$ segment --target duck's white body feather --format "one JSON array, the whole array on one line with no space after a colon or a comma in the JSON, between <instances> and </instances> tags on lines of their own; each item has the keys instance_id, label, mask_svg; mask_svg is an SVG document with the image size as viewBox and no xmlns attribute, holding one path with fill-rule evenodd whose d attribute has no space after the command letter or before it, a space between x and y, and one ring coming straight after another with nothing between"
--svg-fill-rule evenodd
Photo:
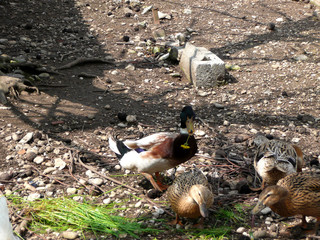
<instances>
[{"instance_id":1,"label":"duck's white body feather","mask_svg":"<svg viewBox=\"0 0 320 240\"><path fill-rule=\"evenodd\" d=\"M124 168L130 170L141 172L152 173L166 170L175 167L167 159L163 159L160 155L156 155L152 152L152 148L156 147L165 141L171 138L173 139L179 135L176 133L162 132L164 133L156 133L138 140L126 140L123 142L128 148L133 150L124 154L120 161L120 165ZM121 152L118 150L116 142L110 137L109 140L109 145L111 150L118 154ZM139 148L146 150L144 151L138 152L134 149Z\"/></svg>"},{"instance_id":2,"label":"duck's white body feather","mask_svg":"<svg viewBox=\"0 0 320 240\"><path fill-rule=\"evenodd\" d=\"M7 204L6 199L4 196L1 196L0 199L0 239L3 240L18 240L18 238L14 236L11 223L10 222L9 217L9 213Z\"/></svg>"}]
</instances>

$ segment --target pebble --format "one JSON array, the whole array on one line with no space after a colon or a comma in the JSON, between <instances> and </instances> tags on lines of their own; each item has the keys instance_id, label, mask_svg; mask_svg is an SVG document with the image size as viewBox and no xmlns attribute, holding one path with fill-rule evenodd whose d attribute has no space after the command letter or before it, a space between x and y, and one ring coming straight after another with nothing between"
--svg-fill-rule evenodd
<instances>
[{"instance_id":1,"label":"pebble","mask_svg":"<svg viewBox=\"0 0 320 240\"><path fill-rule=\"evenodd\" d=\"M43 73L39 74L39 77L42 79L49 79L50 78L50 74L46 73Z\"/></svg>"},{"instance_id":2,"label":"pebble","mask_svg":"<svg viewBox=\"0 0 320 240\"><path fill-rule=\"evenodd\" d=\"M129 123L134 123L138 120L137 119L136 115L129 115L126 117L126 121Z\"/></svg>"},{"instance_id":3,"label":"pebble","mask_svg":"<svg viewBox=\"0 0 320 240\"><path fill-rule=\"evenodd\" d=\"M33 132L30 132L26 134L26 135L18 142L22 144L29 143L33 137Z\"/></svg>"},{"instance_id":4,"label":"pebble","mask_svg":"<svg viewBox=\"0 0 320 240\"><path fill-rule=\"evenodd\" d=\"M76 188L67 188L67 193L71 195L76 194L77 190Z\"/></svg>"},{"instance_id":5,"label":"pebble","mask_svg":"<svg viewBox=\"0 0 320 240\"><path fill-rule=\"evenodd\" d=\"M135 70L135 66L134 65L130 63L131 64L128 64L125 68L126 70L130 70L131 71Z\"/></svg>"},{"instance_id":6,"label":"pebble","mask_svg":"<svg viewBox=\"0 0 320 240\"><path fill-rule=\"evenodd\" d=\"M111 198L107 198L103 200L103 203L107 205L111 203Z\"/></svg>"},{"instance_id":7,"label":"pebble","mask_svg":"<svg viewBox=\"0 0 320 240\"><path fill-rule=\"evenodd\" d=\"M46 168L43 172L43 174L47 174L52 172L56 170L56 168L54 167L50 167Z\"/></svg>"},{"instance_id":8,"label":"pebble","mask_svg":"<svg viewBox=\"0 0 320 240\"><path fill-rule=\"evenodd\" d=\"M89 182L90 184L99 186L99 185L103 184L104 180L103 182L103 179L99 178L92 178L88 180L88 184Z\"/></svg>"},{"instance_id":9,"label":"pebble","mask_svg":"<svg viewBox=\"0 0 320 240\"><path fill-rule=\"evenodd\" d=\"M58 168L60 170L64 169L66 166L66 162L65 162L60 158L55 158L54 160L54 164L55 168Z\"/></svg>"},{"instance_id":10,"label":"pebble","mask_svg":"<svg viewBox=\"0 0 320 240\"><path fill-rule=\"evenodd\" d=\"M27 161L33 161L37 156L37 154L35 152L31 151L30 151L26 153L25 158Z\"/></svg>"},{"instance_id":11,"label":"pebble","mask_svg":"<svg viewBox=\"0 0 320 240\"><path fill-rule=\"evenodd\" d=\"M110 110L111 108L112 107L108 104L107 103L104 107L106 110Z\"/></svg>"},{"instance_id":12,"label":"pebble","mask_svg":"<svg viewBox=\"0 0 320 240\"><path fill-rule=\"evenodd\" d=\"M272 211L271 208L267 207L263 209L262 208L261 213L264 215L268 214Z\"/></svg>"},{"instance_id":13,"label":"pebble","mask_svg":"<svg viewBox=\"0 0 320 240\"><path fill-rule=\"evenodd\" d=\"M216 102L212 104L214 105L214 107L218 109L224 109L224 106L223 105Z\"/></svg>"},{"instance_id":14,"label":"pebble","mask_svg":"<svg viewBox=\"0 0 320 240\"><path fill-rule=\"evenodd\" d=\"M205 134L205 131L201 130L196 130L195 133L196 136L201 136L199 137L205 136L206 132Z\"/></svg>"},{"instance_id":15,"label":"pebble","mask_svg":"<svg viewBox=\"0 0 320 240\"><path fill-rule=\"evenodd\" d=\"M44 157L42 156L38 156L34 158L33 161L38 164L40 164L44 161Z\"/></svg>"},{"instance_id":16,"label":"pebble","mask_svg":"<svg viewBox=\"0 0 320 240\"><path fill-rule=\"evenodd\" d=\"M116 170L120 170L121 168L122 167L118 164L114 166L115 171Z\"/></svg>"},{"instance_id":17,"label":"pebble","mask_svg":"<svg viewBox=\"0 0 320 240\"><path fill-rule=\"evenodd\" d=\"M136 208L137 208L141 207L142 203L140 200L139 202L138 202L133 206Z\"/></svg>"},{"instance_id":18,"label":"pebble","mask_svg":"<svg viewBox=\"0 0 320 240\"><path fill-rule=\"evenodd\" d=\"M13 133L12 135L12 139L15 141L19 141L21 138L21 136L16 133Z\"/></svg>"},{"instance_id":19,"label":"pebble","mask_svg":"<svg viewBox=\"0 0 320 240\"><path fill-rule=\"evenodd\" d=\"M258 230L254 232L253 235L254 239L258 239L263 238L267 236L267 232L264 230Z\"/></svg>"},{"instance_id":20,"label":"pebble","mask_svg":"<svg viewBox=\"0 0 320 240\"><path fill-rule=\"evenodd\" d=\"M235 231L238 233L243 234L241 233L245 232L245 228L244 227L240 227Z\"/></svg>"},{"instance_id":21,"label":"pebble","mask_svg":"<svg viewBox=\"0 0 320 240\"><path fill-rule=\"evenodd\" d=\"M70 240L75 239L78 237L78 233L76 232L68 231L66 231L62 233L62 237L66 239L72 239Z\"/></svg>"},{"instance_id":22,"label":"pebble","mask_svg":"<svg viewBox=\"0 0 320 240\"><path fill-rule=\"evenodd\" d=\"M97 174L93 173L91 170L87 170L85 174L90 178L93 178L97 177Z\"/></svg>"},{"instance_id":23,"label":"pebble","mask_svg":"<svg viewBox=\"0 0 320 240\"><path fill-rule=\"evenodd\" d=\"M33 201L40 198L41 197L40 193L36 192L35 193L31 193L27 198L28 201Z\"/></svg>"}]
</instances>

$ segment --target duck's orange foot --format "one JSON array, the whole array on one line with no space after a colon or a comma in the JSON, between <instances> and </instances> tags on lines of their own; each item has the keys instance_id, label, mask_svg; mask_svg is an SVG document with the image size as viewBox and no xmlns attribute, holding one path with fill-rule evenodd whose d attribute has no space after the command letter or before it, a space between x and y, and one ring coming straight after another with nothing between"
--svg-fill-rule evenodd
<instances>
[{"instance_id":1,"label":"duck's orange foot","mask_svg":"<svg viewBox=\"0 0 320 240\"><path fill-rule=\"evenodd\" d=\"M183 226L183 224L180 219L178 215L175 216L177 217L173 220L167 223L171 225L175 225L180 224L178 225Z\"/></svg>"},{"instance_id":2,"label":"duck's orange foot","mask_svg":"<svg viewBox=\"0 0 320 240\"><path fill-rule=\"evenodd\" d=\"M155 189L162 192L163 190L164 189L160 187L153 178L153 176L151 174L142 172L140 173L147 178Z\"/></svg>"},{"instance_id":3,"label":"duck's orange foot","mask_svg":"<svg viewBox=\"0 0 320 240\"><path fill-rule=\"evenodd\" d=\"M200 221L192 226L194 227L192 228L203 229L204 229L204 224L203 226L204 220L204 219L205 218L201 217Z\"/></svg>"}]
</instances>

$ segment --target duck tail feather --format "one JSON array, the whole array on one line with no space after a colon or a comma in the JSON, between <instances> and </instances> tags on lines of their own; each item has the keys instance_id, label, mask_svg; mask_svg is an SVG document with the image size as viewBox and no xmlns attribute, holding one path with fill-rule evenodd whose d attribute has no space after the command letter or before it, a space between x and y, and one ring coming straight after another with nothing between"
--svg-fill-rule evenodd
<instances>
[{"instance_id":1,"label":"duck tail feather","mask_svg":"<svg viewBox=\"0 0 320 240\"><path fill-rule=\"evenodd\" d=\"M109 137L109 145L110 149L114 152L119 159L120 159L128 152L132 150L126 146L122 141L116 140L116 141L111 137Z\"/></svg>"}]
</instances>

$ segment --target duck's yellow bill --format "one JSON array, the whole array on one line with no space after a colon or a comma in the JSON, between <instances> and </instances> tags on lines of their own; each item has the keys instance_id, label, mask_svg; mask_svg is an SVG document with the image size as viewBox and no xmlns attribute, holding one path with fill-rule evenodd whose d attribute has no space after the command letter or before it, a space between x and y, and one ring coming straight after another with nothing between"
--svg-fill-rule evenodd
<instances>
[{"instance_id":1,"label":"duck's yellow bill","mask_svg":"<svg viewBox=\"0 0 320 240\"><path fill-rule=\"evenodd\" d=\"M187 118L186 124L187 130L189 135L193 135L194 133L194 123L192 118Z\"/></svg>"}]
</instances>

